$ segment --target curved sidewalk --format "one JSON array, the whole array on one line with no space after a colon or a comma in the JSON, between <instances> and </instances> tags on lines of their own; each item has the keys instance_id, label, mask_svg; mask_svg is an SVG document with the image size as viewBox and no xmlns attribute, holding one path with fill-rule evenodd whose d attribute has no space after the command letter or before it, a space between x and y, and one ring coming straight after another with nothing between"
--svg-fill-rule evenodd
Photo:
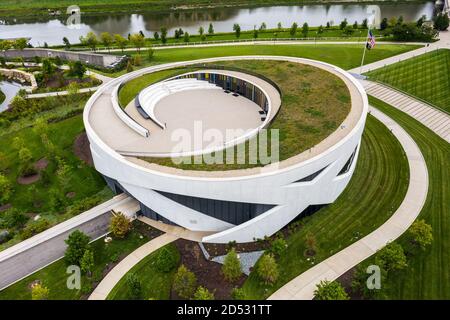
<instances>
[{"instance_id":1,"label":"curved sidewalk","mask_svg":"<svg viewBox=\"0 0 450 320\"><path fill-rule=\"evenodd\" d=\"M286 284L269 297L269 300L308 300L314 298L314 291L318 283L323 280L333 281L350 269L374 254L388 243L394 240L404 233L414 221L421 211L426 200L428 189L428 173L426 164L422 154L416 143L402 127L390 118L376 109L371 108L371 114L389 128L401 144L406 154L409 163L410 175L409 186L405 197L400 206L392 216L380 227L368 235L301 274Z\"/></svg>"},{"instance_id":2,"label":"curved sidewalk","mask_svg":"<svg viewBox=\"0 0 450 320\"><path fill-rule=\"evenodd\" d=\"M89 297L89 300L106 300L108 295L122 277L138 263L147 256L158 249L178 239L176 236L169 234L164 234L151 240L131 253L112 269L95 289Z\"/></svg>"}]
</instances>

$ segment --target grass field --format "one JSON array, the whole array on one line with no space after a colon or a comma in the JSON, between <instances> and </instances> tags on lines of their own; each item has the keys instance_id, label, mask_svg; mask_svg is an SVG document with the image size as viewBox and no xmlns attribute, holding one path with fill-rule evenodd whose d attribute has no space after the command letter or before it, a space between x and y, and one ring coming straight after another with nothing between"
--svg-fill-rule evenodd
<instances>
[{"instance_id":1,"label":"grass field","mask_svg":"<svg viewBox=\"0 0 450 320\"><path fill-rule=\"evenodd\" d=\"M237 68L265 76L275 82L282 92L282 105L276 117L267 129L279 129L279 161L285 160L306 150L317 144L336 130L348 114L351 106L349 91L344 82L336 76L326 71L311 66L283 61L242 60L244 61L220 62L214 64L220 66ZM232 170L253 167L262 165L261 163L253 164L249 163L248 150L249 143L246 143L247 154L245 163L241 164L235 161L231 164L226 164L226 151L223 155L223 164L195 163L193 158L187 163L178 164L171 158L145 158L146 161L187 170Z\"/></svg>"},{"instance_id":2,"label":"grass field","mask_svg":"<svg viewBox=\"0 0 450 320\"><path fill-rule=\"evenodd\" d=\"M40 280L43 285L47 287L50 291L49 299L54 300L75 300L80 299L83 295L87 295L93 290L92 285L93 282L98 282L105 276L104 271L108 265L118 260L123 258L140 246L149 240L144 236L141 240L141 234L136 231L132 231L126 238L121 240L115 239L110 243L105 243L103 238L96 241L91 244L94 255L94 267L92 271L92 279L83 275L81 281L81 290L71 290L67 288L66 283L68 276L66 272L67 265L64 259L59 260L16 283L0 292L0 300L31 300L31 295L30 284L36 280Z\"/></svg>"},{"instance_id":3,"label":"grass field","mask_svg":"<svg viewBox=\"0 0 450 320\"><path fill-rule=\"evenodd\" d=\"M450 113L450 50L446 49L440 49L400 62L385 67L368 73L369 78L373 80L385 83L426 101Z\"/></svg>"},{"instance_id":4,"label":"grass field","mask_svg":"<svg viewBox=\"0 0 450 320\"><path fill-rule=\"evenodd\" d=\"M334 64L346 70L360 66L363 49L361 45L322 45L244 45L228 46L177 48L171 49L155 50L153 58L149 61L144 51L141 52L143 63L138 68L159 64L215 57L246 55L272 55L289 56L307 58ZM372 50L367 52L365 60L366 64L370 63L416 49L420 46L414 45L379 45L376 50ZM110 76L118 76L127 72L123 71L106 75ZM129 51L127 54L135 55L138 53Z\"/></svg>"},{"instance_id":5,"label":"grass field","mask_svg":"<svg viewBox=\"0 0 450 320\"><path fill-rule=\"evenodd\" d=\"M169 250L172 255L176 256L178 260L180 258L178 250L174 244L169 244L164 247L154 252L146 257L131 269L115 286L107 297L108 300L126 300L131 299L129 289L126 282L127 275L132 273L136 275L141 282L142 292L142 299L146 300L150 299L155 300L168 300L170 297L170 293L174 276L177 270L175 267L171 272L166 273L159 271L155 264L156 258L160 250Z\"/></svg>"},{"instance_id":6,"label":"grass field","mask_svg":"<svg viewBox=\"0 0 450 320\"><path fill-rule=\"evenodd\" d=\"M370 98L370 103L377 108L388 115L401 125L412 137L419 146L427 164L430 183L426 202L418 218L423 219L433 227L433 244L423 252L408 256L408 267L404 270L395 273L392 277L388 277L385 295L387 299L450 299L450 187L450 145L416 120L404 113L375 98ZM405 237L401 237L398 241L405 246L406 242ZM388 194L383 191L383 195ZM384 287L382 283L382 291Z\"/></svg>"},{"instance_id":7,"label":"grass field","mask_svg":"<svg viewBox=\"0 0 450 320\"><path fill-rule=\"evenodd\" d=\"M356 170L349 184L345 190L335 202L304 219L304 227L287 238L288 248L278 261L280 277L273 287L262 284L255 273L251 273L249 277L244 284L243 288L248 299L259 299L266 298L277 289L311 267L316 264L337 252L374 230L388 219L398 207L406 194L409 178L409 170L408 163L400 144L384 125L369 115L366 125ZM304 255L306 249L305 238L308 233L312 233L316 237L317 245L317 253L313 261L308 261Z\"/></svg>"}]
</instances>

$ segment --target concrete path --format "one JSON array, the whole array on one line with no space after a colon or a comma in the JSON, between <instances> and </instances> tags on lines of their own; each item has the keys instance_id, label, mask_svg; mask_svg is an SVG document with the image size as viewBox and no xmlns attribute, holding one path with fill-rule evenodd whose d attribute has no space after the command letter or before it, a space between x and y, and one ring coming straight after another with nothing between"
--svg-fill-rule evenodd
<instances>
[{"instance_id":1,"label":"concrete path","mask_svg":"<svg viewBox=\"0 0 450 320\"><path fill-rule=\"evenodd\" d=\"M151 240L134 251L126 257L110 271L90 295L89 300L106 300L107 296L119 281L119 280L123 278L130 269L150 254L160 248L178 239L176 236L169 234L164 234Z\"/></svg>"},{"instance_id":2,"label":"concrete path","mask_svg":"<svg viewBox=\"0 0 450 320\"><path fill-rule=\"evenodd\" d=\"M367 94L371 95L385 102L406 113L420 122L445 140L450 143L450 114L435 108L432 106L426 103L416 99L409 95L400 92L382 84L377 83L364 80L361 80L362 83L366 90Z\"/></svg>"},{"instance_id":3,"label":"concrete path","mask_svg":"<svg viewBox=\"0 0 450 320\"><path fill-rule=\"evenodd\" d=\"M450 31L442 31L439 35L439 41L432 43L427 47L427 46L398 55L385 59L377 61L373 63L364 65L363 67L358 67L347 71L356 74L361 74L381 68L385 66L389 65L427 53L435 50L444 48L446 49L450 49ZM376 51L376 48L372 49ZM378 41L377 45L380 43Z\"/></svg>"},{"instance_id":4,"label":"concrete path","mask_svg":"<svg viewBox=\"0 0 450 320\"><path fill-rule=\"evenodd\" d=\"M421 211L426 200L428 189L428 173L426 164L422 154L416 143L402 127L387 116L376 109L371 108L371 114L373 115L389 128L402 145L408 159L410 172L410 177L409 186L405 197L400 206L392 216L380 227L368 235L296 277L270 296L268 300L301 300L312 299L317 285L321 280L326 280L333 281L350 269L374 254L388 243L394 240L404 233L414 221Z\"/></svg>"},{"instance_id":5,"label":"concrete path","mask_svg":"<svg viewBox=\"0 0 450 320\"><path fill-rule=\"evenodd\" d=\"M108 233L109 222L111 217L110 211L120 211L128 216L132 216L140 209L137 201L124 194L121 194L91 209L17 244L0 252L0 290L1 290L63 257L66 246L65 241L70 233L76 230L80 230L86 233L93 239L100 237Z\"/></svg>"}]
</instances>

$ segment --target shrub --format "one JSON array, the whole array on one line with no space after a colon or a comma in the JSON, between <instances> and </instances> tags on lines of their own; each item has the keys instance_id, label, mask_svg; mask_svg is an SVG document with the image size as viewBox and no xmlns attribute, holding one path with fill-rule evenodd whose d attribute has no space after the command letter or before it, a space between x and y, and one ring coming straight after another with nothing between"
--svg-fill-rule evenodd
<instances>
[{"instance_id":1,"label":"shrub","mask_svg":"<svg viewBox=\"0 0 450 320\"><path fill-rule=\"evenodd\" d=\"M214 294L204 287L200 286L201 287L198 287L194 295L194 300L214 300Z\"/></svg>"},{"instance_id":2,"label":"shrub","mask_svg":"<svg viewBox=\"0 0 450 320\"><path fill-rule=\"evenodd\" d=\"M434 28L440 31L444 31L448 28L450 23L449 18L450 17L446 14L440 13L438 14L437 14L434 20Z\"/></svg>"},{"instance_id":3,"label":"shrub","mask_svg":"<svg viewBox=\"0 0 450 320\"><path fill-rule=\"evenodd\" d=\"M173 253L174 252L169 250L165 247L164 247L159 250L158 251L155 262L157 269L162 272L167 273L174 269L176 266L178 262L177 256Z\"/></svg>"},{"instance_id":4,"label":"shrub","mask_svg":"<svg viewBox=\"0 0 450 320\"><path fill-rule=\"evenodd\" d=\"M137 276L135 274L131 273L132 274L127 275L126 280L127 286L129 290L129 297L132 299L140 299L142 295L142 290L141 283Z\"/></svg>"},{"instance_id":5,"label":"shrub","mask_svg":"<svg viewBox=\"0 0 450 320\"><path fill-rule=\"evenodd\" d=\"M375 259L375 263L383 269L387 271L387 272L392 271L404 269L407 265L406 257L403 249L401 245L394 242L389 244L377 253Z\"/></svg>"},{"instance_id":6,"label":"shrub","mask_svg":"<svg viewBox=\"0 0 450 320\"><path fill-rule=\"evenodd\" d=\"M408 231L408 234L411 240L411 242L417 245L422 249L424 249L429 245L431 244L433 240L432 229L431 225L427 224L424 220L416 220L411 226Z\"/></svg>"},{"instance_id":7,"label":"shrub","mask_svg":"<svg viewBox=\"0 0 450 320\"><path fill-rule=\"evenodd\" d=\"M12 238L12 236L8 230L0 230L0 244L2 244L8 241Z\"/></svg>"},{"instance_id":8,"label":"shrub","mask_svg":"<svg viewBox=\"0 0 450 320\"><path fill-rule=\"evenodd\" d=\"M40 219L36 222L32 223L28 225L22 230L20 232L20 238L23 240L27 239L47 229L50 225L50 224L47 220L43 219Z\"/></svg>"},{"instance_id":9,"label":"shrub","mask_svg":"<svg viewBox=\"0 0 450 320\"><path fill-rule=\"evenodd\" d=\"M49 292L50 292L48 288L38 283L32 286L31 295L32 293L32 300L47 300L49 296Z\"/></svg>"},{"instance_id":10,"label":"shrub","mask_svg":"<svg viewBox=\"0 0 450 320\"><path fill-rule=\"evenodd\" d=\"M131 228L131 223L129 219L124 215L120 212L117 212L111 219L110 226L110 230L115 237L119 238L123 238L127 235Z\"/></svg>"},{"instance_id":11,"label":"shrub","mask_svg":"<svg viewBox=\"0 0 450 320\"><path fill-rule=\"evenodd\" d=\"M85 251L89 249L89 245L90 239L87 235L82 232L78 230L76 230L70 234L68 238L64 241L68 246L65 252L65 259L68 265L80 265L83 257L85 253Z\"/></svg>"},{"instance_id":12,"label":"shrub","mask_svg":"<svg viewBox=\"0 0 450 320\"><path fill-rule=\"evenodd\" d=\"M338 283L334 281L333 282L327 281L321 281L317 286L316 290L314 291L314 295L315 299L320 300L349 300L349 298L343 287Z\"/></svg>"},{"instance_id":13,"label":"shrub","mask_svg":"<svg viewBox=\"0 0 450 320\"><path fill-rule=\"evenodd\" d=\"M89 250L85 250L85 251L80 261L80 267L82 271L86 273L90 276L91 274L92 269L94 266L94 256L93 251Z\"/></svg>"},{"instance_id":14,"label":"shrub","mask_svg":"<svg viewBox=\"0 0 450 320\"><path fill-rule=\"evenodd\" d=\"M6 228L8 229L19 228L23 227L28 220L28 217L22 213L15 209L9 209L0 216L0 227Z\"/></svg>"},{"instance_id":15,"label":"shrub","mask_svg":"<svg viewBox=\"0 0 450 320\"><path fill-rule=\"evenodd\" d=\"M223 266L222 267L222 271L224 275L225 279L231 282L235 281L240 278L242 274L242 270L241 265L236 251L233 247L227 254L225 257Z\"/></svg>"},{"instance_id":16,"label":"shrub","mask_svg":"<svg viewBox=\"0 0 450 320\"><path fill-rule=\"evenodd\" d=\"M0 173L0 204L4 204L10 197L13 191L11 182L9 181L7 177Z\"/></svg>"},{"instance_id":17,"label":"shrub","mask_svg":"<svg viewBox=\"0 0 450 320\"><path fill-rule=\"evenodd\" d=\"M234 288L231 293L231 297L235 300L242 300L246 299L245 293L243 289L241 288Z\"/></svg>"},{"instance_id":18,"label":"shrub","mask_svg":"<svg viewBox=\"0 0 450 320\"><path fill-rule=\"evenodd\" d=\"M196 286L197 280L195 274L190 271L182 264L178 269L173 282L173 288L178 295L182 298L189 299L194 293Z\"/></svg>"},{"instance_id":19,"label":"shrub","mask_svg":"<svg viewBox=\"0 0 450 320\"><path fill-rule=\"evenodd\" d=\"M272 241L271 247L270 250L276 257L282 257L280 256L284 253L288 246L286 241L284 238L280 237Z\"/></svg>"},{"instance_id":20,"label":"shrub","mask_svg":"<svg viewBox=\"0 0 450 320\"><path fill-rule=\"evenodd\" d=\"M270 254L264 254L261 258L257 265L257 273L260 278L267 284L272 284L276 282L278 278L279 275L278 266L273 255L274 254L268 253Z\"/></svg>"}]
</instances>

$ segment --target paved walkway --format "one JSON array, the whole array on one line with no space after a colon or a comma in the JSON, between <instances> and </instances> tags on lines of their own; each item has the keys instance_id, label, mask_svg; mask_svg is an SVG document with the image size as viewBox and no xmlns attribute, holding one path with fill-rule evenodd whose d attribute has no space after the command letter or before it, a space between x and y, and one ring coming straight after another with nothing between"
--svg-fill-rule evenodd
<instances>
[{"instance_id":1,"label":"paved walkway","mask_svg":"<svg viewBox=\"0 0 450 320\"><path fill-rule=\"evenodd\" d=\"M123 212L126 216L132 216L140 209L137 201L124 194L121 194L85 212L80 214L30 238L0 252L0 290L33 273L53 262L63 257L66 246L64 240L67 239L68 235L75 230L80 230L86 233L93 239L105 235L108 231L111 210Z\"/></svg>"},{"instance_id":2,"label":"paved walkway","mask_svg":"<svg viewBox=\"0 0 450 320\"><path fill-rule=\"evenodd\" d=\"M406 113L420 122L436 133L438 135L445 140L450 143L450 114L444 112L437 109L426 103L416 99L406 94L400 92L389 87L378 83L362 80L362 82L366 90L367 94L371 95L385 102Z\"/></svg>"},{"instance_id":3,"label":"paved walkway","mask_svg":"<svg viewBox=\"0 0 450 320\"><path fill-rule=\"evenodd\" d=\"M385 223L373 232L310 269L301 274L275 292L269 299L276 300L301 300L312 299L317 285L321 280L326 280L333 281L350 269L374 254L388 243L394 240L404 233L414 221L421 211L426 200L428 189L428 173L426 164L422 154L416 143L402 127L387 116L376 109L371 108L371 114L373 115L390 129L401 144L405 152L409 162L410 174L409 186L405 197L399 208L396 211Z\"/></svg>"},{"instance_id":4,"label":"paved walkway","mask_svg":"<svg viewBox=\"0 0 450 320\"><path fill-rule=\"evenodd\" d=\"M164 234L151 240L134 251L126 257L111 270L90 295L89 300L106 300L107 296L119 281L120 279L124 277L129 270L147 256L158 249L178 239L176 236L169 234Z\"/></svg>"}]
</instances>

